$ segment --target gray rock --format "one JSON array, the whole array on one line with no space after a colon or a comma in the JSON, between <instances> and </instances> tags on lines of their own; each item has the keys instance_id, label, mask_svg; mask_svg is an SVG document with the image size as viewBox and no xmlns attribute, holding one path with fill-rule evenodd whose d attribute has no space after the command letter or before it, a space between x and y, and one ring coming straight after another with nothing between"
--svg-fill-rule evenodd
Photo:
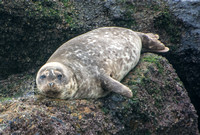
<instances>
[{"instance_id":1,"label":"gray rock","mask_svg":"<svg viewBox=\"0 0 200 135\"><path fill-rule=\"evenodd\" d=\"M199 20L200 12L200 1L198 0L171 0L167 1L169 4L170 10L173 11L174 15L178 17L177 18L181 19L186 25L189 25L195 28L200 28L200 18Z\"/></svg>"},{"instance_id":2,"label":"gray rock","mask_svg":"<svg viewBox=\"0 0 200 135\"><path fill-rule=\"evenodd\" d=\"M199 115L200 113L200 103L199 105L200 99L200 69L200 1L198 0L181 0L173 1L171 0L166 2L168 2L170 9L170 10L179 20L183 22L185 28L184 33L181 38L181 44L179 48L176 51L172 52L173 57L171 60L172 64L174 64L179 75L183 81L188 91L192 101L197 109Z\"/></svg>"}]
</instances>

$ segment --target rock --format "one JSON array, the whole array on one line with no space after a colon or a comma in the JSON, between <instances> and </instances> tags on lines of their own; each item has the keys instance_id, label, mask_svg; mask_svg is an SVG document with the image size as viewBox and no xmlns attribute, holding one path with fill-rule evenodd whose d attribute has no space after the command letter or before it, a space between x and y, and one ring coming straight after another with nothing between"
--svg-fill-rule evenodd
<instances>
[{"instance_id":1,"label":"rock","mask_svg":"<svg viewBox=\"0 0 200 135\"><path fill-rule=\"evenodd\" d=\"M199 133L197 126L197 116L194 107L191 103L186 91L182 83L175 72L173 68L165 58L151 53L147 53L142 55L140 62L135 69L128 74L122 82L124 84L131 88L135 96L129 99L117 94L112 93L108 96L97 100L92 99L86 100L67 100L49 99L45 97L34 95L30 97L22 96L16 99L7 100L0 103L0 134L60 134L137 134L166 134L175 135L179 134L198 135Z\"/></svg>"},{"instance_id":2,"label":"rock","mask_svg":"<svg viewBox=\"0 0 200 135\"><path fill-rule=\"evenodd\" d=\"M103 26L118 26L130 28L137 31L158 33L165 44L170 47L171 51L166 55L175 68L177 72L187 89L192 101L197 109L200 110L199 85L199 71L200 67L199 44L200 43L199 38L200 31L198 17L199 19L199 1L185 1L181 0L171 1L162 0L152 1L134 1L130 0L120 1L115 0L97 1L86 0L64 1L57 0L51 1L35 1L13 0L15 1L2 0L0 3L0 15L2 16L0 19L0 74L0 100L2 101L12 99L13 97L20 96L22 101L16 99L16 103L33 102L23 98L28 97L32 98L31 94L35 94L34 90L36 86L33 86L35 77L31 77L37 70L62 43L71 38L95 28ZM127 100L117 95L105 99L109 104L109 106L103 108L104 112L118 108L116 102L122 103ZM114 131L108 133L126 133L122 128L128 129L127 132L132 131L130 128L134 129L133 133L137 133L134 127L138 128L137 123L131 126L123 125L127 120L123 123L120 118L120 123L118 127L115 126ZM123 117L126 115L112 110L113 118L117 113L117 117ZM143 130L139 130L140 133L147 131L151 133L156 133L159 129L148 131L148 127ZM12 76L11 74L23 72L29 70L29 71L21 76ZM137 85L131 85L131 89L138 89ZM135 82L140 82L142 78L138 78ZM167 128L167 131L171 132L172 128ZM167 8L166 1L169 5L170 9ZM53 120L60 120L56 116ZM1 125L2 128L7 127L6 125ZM37 134L41 133L38 129L36 133ZM150 67L149 69L154 71L154 68ZM74 130L74 124L70 127ZM35 107L40 107L37 103ZM190 111L195 110L192 107ZM193 112L192 116L196 117ZM33 69L35 70L34 72L30 71ZM181 88L177 87L177 89L185 89ZM109 102L111 98L113 102ZM2 107L0 110L4 111ZM138 117L131 114L131 116ZM165 134L163 130L160 131ZM105 103L98 101L102 104ZM11 132L17 131L16 129ZM157 70L160 72L163 70ZM25 86L21 84L27 84ZM1 80L7 78L9 79ZM74 133L70 131L69 133Z\"/></svg>"},{"instance_id":3,"label":"rock","mask_svg":"<svg viewBox=\"0 0 200 135\"><path fill-rule=\"evenodd\" d=\"M78 0L74 1L62 0L63 1L57 0L50 1L48 0L44 1L18 0L10 1L6 0L2 0L0 3L0 16L2 16L0 19L0 64L0 80L8 77L9 75L23 72L29 70L33 68L39 68L61 44L70 39L76 36L98 27L107 26L121 26L130 28L134 26L134 20L132 16L132 7L130 7L128 3L114 1L113 4L108 5L109 1L92 1Z\"/></svg>"},{"instance_id":4,"label":"rock","mask_svg":"<svg viewBox=\"0 0 200 135\"><path fill-rule=\"evenodd\" d=\"M181 19L186 25L191 26L194 28L200 28L200 22L199 18L200 14L199 12L200 8L200 2L196 0L191 1L179 0L177 1L167 1L169 5L170 9L174 14L174 15L178 17L178 19Z\"/></svg>"},{"instance_id":5,"label":"rock","mask_svg":"<svg viewBox=\"0 0 200 135\"><path fill-rule=\"evenodd\" d=\"M174 66L179 76L183 82L187 90L188 91L192 101L196 108L199 115L200 115L200 103L199 105L200 99L200 49L200 11L200 1L195 0L193 1L186 1L180 0L182 1L167 1L168 5L169 3L170 10L175 17L180 21L182 22L183 26L183 33L181 37L180 38L180 44L178 48L170 54L169 58L170 61ZM199 122L200 123L200 119ZM200 128L200 124L199 125Z\"/></svg>"},{"instance_id":6,"label":"rock","mask_svg":"<svg viewBox=\"0 0 200 135\"><path fill-rule=\"evenodd\" d=\"M73 5L69 1L61 2L59 0L51 1L46 1L16 0L12 1L6 0L1 0L0 3L0 36L0 79L7 78L8 75L19 73L38 67L44 63L47 59L57 48L61 44L75 35L74 32L78 34L76 27L76 21L73 17L76 13L73 8Z\"/></svg>"}]
</instances>

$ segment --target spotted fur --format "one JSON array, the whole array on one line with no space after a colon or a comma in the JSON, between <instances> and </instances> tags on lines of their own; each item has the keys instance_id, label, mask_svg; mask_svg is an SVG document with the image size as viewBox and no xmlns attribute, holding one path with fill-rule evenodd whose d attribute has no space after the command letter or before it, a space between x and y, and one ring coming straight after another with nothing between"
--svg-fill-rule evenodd
<instances>
[{"instance_id":1,"label":"spotted fur","mask_svg":"<svg viewBox=\"0 0 200 135\"><path fill-rule=\"evenodd\" d=\"M102 27L104 28L99 28L74 38L65 43L56 50L52 55L47 62L38 72L36 80L37 80L37 85L40 92L48 96L48 93L43 91L58 91L58 94L52 97L65 99L72 98L97 98L102 97L106 95L111 91L130 97L133 95L130 89L122 84L120 82L129 71L135 67L139 60L142 46L143 43L147 49L151 49L160 51L166 50L166 47L162 43L158 41L158 37L153 34L146 34L133 31L129 29L116 27ZM48 86L47 85L51 82L45 82L41 83L42 81L40 77L45 71L45 69L52 69L47 72L52 72L50 77L55 76L56 69L61 69L58 71L62 72L63 77L60 83L58 83L54 80L53 80L58 87L55 89L48 88L44 89L44 85ZM68 81L64 80L67 79Z\"/></svg>"}]
</instances>

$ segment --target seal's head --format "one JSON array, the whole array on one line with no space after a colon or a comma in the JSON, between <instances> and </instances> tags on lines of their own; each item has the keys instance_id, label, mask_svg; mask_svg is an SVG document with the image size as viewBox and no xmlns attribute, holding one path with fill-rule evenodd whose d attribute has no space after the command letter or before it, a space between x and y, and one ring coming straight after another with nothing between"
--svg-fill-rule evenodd
<instances>
[{"instance_id":1,"label":"seal's head","mask_svg":"<svg viewBox=\"0 0 200 135\"><path fill-rule=\"evenodd\" d=\"M37 74L36 80L37 88L38 88L40 93L46 96L54 98L68 99L73 97L77 89L76 80L74 79L73 74L69 68L58 62L49 62L51 63L47 63L41 67Z\"/></svg>"}]
</instances>

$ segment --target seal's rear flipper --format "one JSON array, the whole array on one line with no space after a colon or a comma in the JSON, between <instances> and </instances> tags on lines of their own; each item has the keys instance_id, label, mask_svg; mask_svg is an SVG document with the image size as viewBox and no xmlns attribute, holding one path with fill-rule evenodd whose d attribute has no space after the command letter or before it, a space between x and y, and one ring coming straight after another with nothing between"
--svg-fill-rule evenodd
<instances>
[{"instance_id":1,"label":"seal's rear flipper","mask_svg":"<svg viewBox=\"0 0 200 135\"><path fill-rule=\"evenodd\" d=\"M165 49L159 50L154 50L156 51L152 50L150 51L154 52L159 52L163 53L164 52L168 52L169 50L169 48L167 47L163 48Z\"/></svg>"},{"instance_id":2,"label":"seal's rear flipper","mask_svg":"<svg viewBox=\"0 0 200 135\"><path fill-rule=\"evenodd\" d=\"M163 48L165 49L160 50L156 50L142 49L143 54L145 52L151 52L160 53L164 53L169 51L169 48L167 47Z\"/></svg>"},{"instance_id":3,"label":"seal's rear flipper","mask_svg":"<svg viewBox=\"0 0 200 135\"><path fill-rule=\"evenodd\" d=\"M131 98L133 94L132 93L132 92L129 88L122 84L118 81L117 81L110 77L105 75L101 75L103 76L100 76L101 84L102 88L105 90L111 91L125 96Z\"/></svg>"},{"instance_id":4,"label":"seal's rear flipper","mask_svg":"<svg viewBox=\"0 0 200 135\"><path fill-rule=\"evenodd\" d=\"M141 39L143 48L142 51L145 52L156 52L161 53L168 52L169 50L169 48L165 46L162 42L158 40L159 38L160 37L156 34L150 33L145 33L137 32L138 35Z\"/></svg>"}]
</instances>

